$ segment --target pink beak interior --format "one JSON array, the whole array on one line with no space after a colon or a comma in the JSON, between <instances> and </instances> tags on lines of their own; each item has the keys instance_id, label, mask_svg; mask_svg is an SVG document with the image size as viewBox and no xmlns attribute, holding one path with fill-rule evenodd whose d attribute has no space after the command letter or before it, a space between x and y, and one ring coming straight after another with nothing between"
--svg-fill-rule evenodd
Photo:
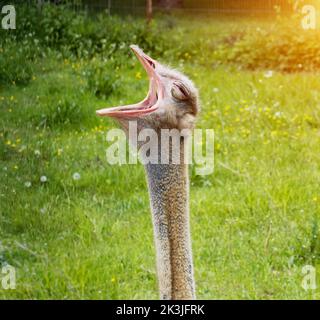
<instances>
[{"instance_id":1,"label":"pink beak interior","mask_svg":"<svg viewBox=\"0 0 320 320\"><path fill-rule=\"evenodd\" d=\"M101 109L96 111L97 115L102 116L106 116L118 118L126 118L142 116L153 112L158 109L158 103L161 98L163 98L163 87L159 76L156 71L156 65L159 63L144 53L139 47L135 45L131 45L130 47L135 54L146 71L148 75L149 79L149 91L146 98L142 101L138 103L129 105L121 106L110 108Z\"/></svg>"}]
</instances>

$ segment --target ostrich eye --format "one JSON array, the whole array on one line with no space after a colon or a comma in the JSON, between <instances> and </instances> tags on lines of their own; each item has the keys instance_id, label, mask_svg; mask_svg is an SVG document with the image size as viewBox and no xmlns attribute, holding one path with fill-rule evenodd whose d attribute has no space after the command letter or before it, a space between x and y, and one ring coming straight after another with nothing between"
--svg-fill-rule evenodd
<instances>
[{"instance_id":1,"label":"ostrich eye","mask_svg":"<svg viewBox=\"0 0 320 320\"><path fill-rule=\"evenodd\" d=\"M182 82L174 82L171 91L171 93L173 97L179 100L187 100L189 97L189 91L186 87Z\"/></svg>"}]
</instances>

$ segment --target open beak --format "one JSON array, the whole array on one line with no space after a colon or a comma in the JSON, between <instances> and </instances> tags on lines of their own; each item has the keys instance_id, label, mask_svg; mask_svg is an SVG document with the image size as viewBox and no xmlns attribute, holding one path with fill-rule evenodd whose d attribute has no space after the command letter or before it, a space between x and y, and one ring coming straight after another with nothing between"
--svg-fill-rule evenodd
<instances>
[{"instance_id":1,"label":"open beak","mask_svg":"<svg viewBox=\"0 0 320 320\"><path fill-rule=\"evenodd\" d=\"M147 55L136 45L131 45L130 47L135 54L146 71L148 75L149 79L149 91L146 98L142 101L138 103L129 105L121 106L110 108L101 109L96 111L97 115L102 116L106 116L118 118L132 118L141 116L146 115L155 111L158 109L158 104L159 100L163 98L163 92L164 92L160 77L157 73L156 68L158 62Z\"/></svg>"}]
</instances>

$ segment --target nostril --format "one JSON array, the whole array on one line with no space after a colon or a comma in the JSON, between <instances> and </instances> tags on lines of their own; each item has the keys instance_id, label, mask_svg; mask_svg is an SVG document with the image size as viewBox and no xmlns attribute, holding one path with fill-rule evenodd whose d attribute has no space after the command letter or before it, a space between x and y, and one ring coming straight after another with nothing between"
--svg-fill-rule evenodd
<instances>
[{"instance_id":1,"label":"nostril","mask_svg":"<svg viewBox=\"0 0 320 320\"><path fill-rule=\"evenodd\" d=\"M148 59L146 59L146 60L153 69L155 69L155 65L154 62Z\"/></svg>"}]
</instances>

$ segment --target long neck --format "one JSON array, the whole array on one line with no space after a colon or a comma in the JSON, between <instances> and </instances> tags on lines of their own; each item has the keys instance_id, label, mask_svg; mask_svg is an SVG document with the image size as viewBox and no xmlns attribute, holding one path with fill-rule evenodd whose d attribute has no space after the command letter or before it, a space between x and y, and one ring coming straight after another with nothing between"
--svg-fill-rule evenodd
<instances>
[{"instance_id":1,"label":"long neck","mask_svg":"<svg viewBox=\"0 0 320 320\"><path fill-rule=\"evenodd\" d=\"M157 267L161 299L195 299L195 292L189 222L189 193L188 166L185 164L146 164L146 168L150 197L157 255ZM180 141L180 155L184 155L184 144Z\"/></svg>"}]
</instances>

